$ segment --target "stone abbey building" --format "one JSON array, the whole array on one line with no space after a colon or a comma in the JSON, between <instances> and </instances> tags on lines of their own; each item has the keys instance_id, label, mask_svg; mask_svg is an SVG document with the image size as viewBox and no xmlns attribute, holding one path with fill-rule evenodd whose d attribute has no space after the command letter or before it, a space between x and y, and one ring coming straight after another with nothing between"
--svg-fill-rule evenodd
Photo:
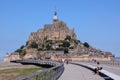
<instances>
[{"instance_id":1,"label":"stone abbey building","mask_svg":"<svg viewBox=\"0 0 120 80\"><path fill-rule=\"evenodd\" d=\"M76 33L75 35L74 29L69 29L67 25L62 21L60 21L58 20L56 11L54 12L53 23L51 24L45 24L43 29L39 29L37 32L33 32L31 33L27 42L25 46L23 47L22 47L9 55L10 54L6 54L4 58L4 61L18 60L22 59L35 58L37 57L45 59L43 58L48 57L49 57L53 60L57 60L63 58L67 58L74 61L78 61L82 60L89 61L92 59L100 60L103 61L107 61L114 60L114 55L110 52L106 52L96 49L91 46L87 47L81 42L77 42L77 43L75 42L79 40L76 39ZM69 42L68 53L67 55L63 53L65 52L61 50L62 51L58 51L55 49L60 48L64 48L63 50L65 50L65 48L63 46L63 42L56 42L59 41L65 41L65 40L66 36L70 36L71 37L71 41L67 41L66 39L66 41ZM46 46L49 44L47 43L42 47L41 45L45 44L45 41L49 40L47 41L53 41L52 45L51 43L51 48L53 49L46 49L48 48L44 46ZM36 47L38 48L32 47L31 48L31 44L35 43L34 42L40 45L38 46ZM22 56L21 58L20 54L24 54L23 58ZM50 51L48 50L54 50L52 51L48 52ZM55 50L57 51L54 51Z\"/></svg>"},{"instance_id":2,"label":"stone abbey building","mask_svg":"<svg viewBox=\"0 0 120 80\"><path fill-rule=\"evenodd\" d=\"M29 40L27 41L32 42L37 42L35 43L43 42L46 37L47 39L48 40L64 40L65 39L67 35L71 36L72 39L76 39L76 34L74 33L74 29L69 29L66 24L62 21L60 21L58 20L56 11L55 11L53 19L53 24L45 24L43 29L40 29L36 32L32 32L30 36L29 35Z\"/></svg>"}]
</instances>

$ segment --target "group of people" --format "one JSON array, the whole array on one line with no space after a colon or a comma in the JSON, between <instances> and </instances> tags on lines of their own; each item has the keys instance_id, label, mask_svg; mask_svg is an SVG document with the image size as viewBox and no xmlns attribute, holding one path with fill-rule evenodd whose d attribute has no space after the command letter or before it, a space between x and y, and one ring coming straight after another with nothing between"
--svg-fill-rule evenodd
<instances>
[{"instance_id":1,"label":"group of people","mask_svg":"<svg viewBox=\"0 0 120 80\"><path fill-rule=\"evenodd\" d=\"M62 62L68 64L69 60L67 59L62 59Z\"/></svg>"},{"instance_id":2,"label":"group of people","mask_svg":"<svg viewBox=\"0 0 120 80\"><path fill-rule=\"evenodd\" d=\"M69 62L69 60L67 59L63 59L65 58L59 60L59 62L62 62L68 64Z\"/></svg>"}]
</instances>

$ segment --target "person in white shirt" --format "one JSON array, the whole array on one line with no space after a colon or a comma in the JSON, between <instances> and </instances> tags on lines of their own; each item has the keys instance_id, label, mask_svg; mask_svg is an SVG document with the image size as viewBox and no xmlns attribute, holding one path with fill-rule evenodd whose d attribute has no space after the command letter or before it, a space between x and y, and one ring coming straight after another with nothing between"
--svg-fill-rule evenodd
<instances>
[{"instance_id":1,"label":"person in white shirt","mask_svg":"<svg viewBox=\"0 0 120 80\"><path fill-rule=\"evenodd\" d=\"M95 74L98 74L99 76L99 70L103 69L102 68L102 67L99 62L97 62L97 66L94 70Z\"/></svg>"}]
</instances>

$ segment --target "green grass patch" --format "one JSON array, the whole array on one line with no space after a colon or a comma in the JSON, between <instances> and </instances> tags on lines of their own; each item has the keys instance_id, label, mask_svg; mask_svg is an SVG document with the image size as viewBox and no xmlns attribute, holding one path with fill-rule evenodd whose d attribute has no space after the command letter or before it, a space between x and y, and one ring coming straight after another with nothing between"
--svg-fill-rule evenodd
<instances>
[{"instance_id":1,"label":"green grass patch","mask_svg":"<svg viewBox=\"0 0 120 80\"><path fill-rule=\"evenodd\" d=\"M16 68L10 69L0 70L0 79L3 80L13 80L19 77L25 76L35 72L39 70L42 70L44 68L38 67L36 68Z\"/></svg>"}]
</instances>

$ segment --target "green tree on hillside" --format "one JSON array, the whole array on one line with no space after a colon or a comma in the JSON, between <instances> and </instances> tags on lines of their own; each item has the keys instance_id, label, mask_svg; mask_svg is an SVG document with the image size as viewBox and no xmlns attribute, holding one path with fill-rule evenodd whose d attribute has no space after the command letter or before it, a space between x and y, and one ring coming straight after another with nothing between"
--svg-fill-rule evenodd
<instances>
[{"instance_id":1,"label":"green tree on hillside","mask_svg":"<svg viewBox=\"0 0 120 80\"><path fill-rule=\"evenodd\" d=\"M38 44L36 42L32 42L31 45L32 48L38 48Z\"/></svg>"},{"instance_id":2,"label":"green tree on hillside","mask_svg":"<svg viewBox=\"0 0 120 80\"><path fill-rule=\"evenodd\" d=\"M82 44L84 45L84 46L88 48L89 48L89 44L86 42Z\"/></svg>"},{"instance_id":3,"label":"green tree on hillside","mask_svg":"<svg viewBox=\"0 0 120 80\"><path fill-rule=\"evenodd\" d=\"M29 43L29 42L28 40L26 43L26 47Z\"/></svg>"},{"instance_id":4,"label":"green tree on hillside","mask_svg":"<svg viewBox=\"0 0 120 80\"><path fill-rule=\"evenodd\" d=\"M19 53L19 54L21 58L25 56L26 55L26 51L25 50L21 50Z\"/></svg>"},{"instance_id":5,"label":"green tree on hillside","mask_svg":"<svg viewBox=\"0 0 120 80\"><path fill-rule=\"evenodd\" d=\"M64 48L64 54L67 54L68 52L68 48Z\"/></svg>"},{"instance_id":6,"label":"green tree on hillside","mask_svg":"<svg viewBox=\"0 0 120 80\"><path fill-rule=\"evenodd\" d=\"M70 41L71 40L71 36L67 35L65 39L65 40L69 40Z\"/></svg>"},{"instance_id":7,"label":"green tree on hillside","mask_svg":"<svg viewBox=\"0 0 120 80\"><path fill-rule=\"evenodd\" d=\"M23 45L19 48L22 49L24 48L24 45Z\"/></svg>"},{"instance_id":8,"label":"green tree on hillside","mask_svg":"<svg viewBox=\"0 0 120 80\"><path fill-rule=\"evenodd\" d=\"M69 47L70 46L70 42L64 40L63 43L63 47Z\"/></svg>"}]
</instances>

